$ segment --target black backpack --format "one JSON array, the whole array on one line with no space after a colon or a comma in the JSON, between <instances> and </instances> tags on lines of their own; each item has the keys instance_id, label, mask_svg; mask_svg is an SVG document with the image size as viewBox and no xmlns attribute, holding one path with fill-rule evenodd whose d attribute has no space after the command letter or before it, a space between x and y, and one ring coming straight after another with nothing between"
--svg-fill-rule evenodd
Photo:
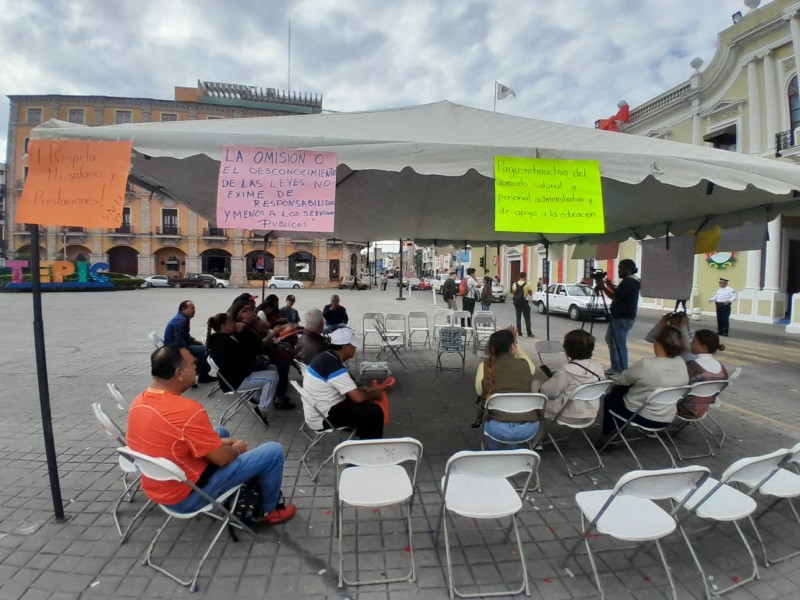
<instances>
[{"instance_id":1,"label":"black backpack","mask_svg":"<svg viewBox=\"0 0 800 600\"><path fill-rule=\"evenodd\" d=\"M515 305L523 305L525 302L525 293L526 283L515 282L513 285L513 293L512 300Z\"/></svg>"}]
</instances>

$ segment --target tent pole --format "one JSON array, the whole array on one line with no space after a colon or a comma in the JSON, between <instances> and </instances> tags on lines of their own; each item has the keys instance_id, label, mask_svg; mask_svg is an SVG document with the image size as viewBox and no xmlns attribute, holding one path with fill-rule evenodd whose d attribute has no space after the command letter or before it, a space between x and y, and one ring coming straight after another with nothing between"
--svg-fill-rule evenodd
<instances>
[{"instance_id":1,"label":"tent pole","mask_svg":"<svg viewBox=\"0 0 800 600\"><path fill-rule=\"evenodd\" d=\"M266 263L267 245L268 247L269 234L265 232L264 237L264 246L263 250L264 256L264 268L261 273L262 277L261 302L263 303L265 300Z\"/></svg>"},{"instance_id":2,"label":"tent pole","mask_svg":"<svg viewBox=\"0 0 800 600\"><path fill-rule=\"evenodd\" d=\"M40 403L46 458L55 518L60 522L65 519L61 494L56 453L54 440L46 359L46 354L42 313L39 238L39 224L29 224L31 251L31 272L33 307L34 318L33 323L35 352Z\"/></svg>"},{"instance_id":3,"label":"tent pole","mask_svg":"<svg viewBox=\"0 0 800 600\"><path fill-rule=\"evenodd\" d=\"M550 276L549 278L549 248L550 244L549 241L545 241L545 264L548 265L548 273L547 282L545 283L546 313L546 340L550 342L550 320L549 299L549 295L547 292L549 285Z\"/></svg>"},{"instance_id":4,"label":"tent pole","mask_svg":"<svg viewBox=\"0 0 800 600\"><path fill-rule=\"evenodd\" d=\"M402 301L407 299L403 297L403 275L404 271L403 264L403 242L402 237L399 241L399 248L400 266L399 285L398 283L399 291L399 295L397 300Z\"/></svg>"}]
</instances>

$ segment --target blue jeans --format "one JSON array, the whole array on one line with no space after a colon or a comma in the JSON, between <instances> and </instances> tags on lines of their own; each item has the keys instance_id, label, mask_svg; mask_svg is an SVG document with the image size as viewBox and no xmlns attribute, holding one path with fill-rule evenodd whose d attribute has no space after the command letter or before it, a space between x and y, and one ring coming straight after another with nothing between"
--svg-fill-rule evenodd
<instances>
[{"instance_id":1,"label":"blue jeans","mask_svg":"<svg viewBox=\"0 0 800 600\"><path fill-rule=\"evenodd\" d=\"M329 334L338 329L348 327L350 326L346 323L341 323L337 324L329 324L324 327L323 333L325 334Z\"/></svg>"},{"instance_id":2,"label":"blue jeans","mask_svg":"<svg viewBox=\"0 0 800 600\"><path fill-rule=\"evenodd\" d=\"M481 310L484 311L490 311L491 309L491 303L487 304L488 303L481 303Z\"/></svg>"},{"instance_id":3,"label":"blue jeans","mask_svg":"<svg viewBox=\"0 0 800 600\"><path fill-rule=\"evenodd\" d=\"M284 463L283 447L278 442L268 442L255 448L249 449L226 466L218 468L211 476L207 484L201 489L214 499L226 491L255 477L260 480L265 515L273 510L279 499ZM168 507L177 512L186 513L197 511L208 503L205 498L193 491L187 498ZM222 428L216 428L218 434L223 438L229 437L229 433Z\"/></svg>"},{"instance_id":4,"label":"blue jeans","mask_svg":"<svg viewBox=\"0 0 800 600\"><path fill-rule=\"evenodd\" d=\"M620 373L628 368L627 336L636 319L624 319L612 317L606 332L605 339L609 350L611 365L611 370L616 373Z\"/></svg>"},{"instance_id":5,"label":"blue jeans","mask_svg":"<svg viewBox=\"0 0 800 600\"><path fill-rule=\"evenodd\" d=\"M493 437L487 437L487 447L491 450L500 450L500 445L494 440L500 440L508 445L516 445L534 436L538 430L539 426L539 422L504 422L491 419L486 422L484 426L484 431Z\"/></svg>"},{"instance_id":6,"label":"blue jeans","mask_svg":"<svg viewBox=\"0 0 800 600\"><path fill-rule=\"evenodd\" d=\"M240 385L237 391L256 389L261 391L259 403L259 410L267 410L275 397L279 379L279 374L276 367L272 366L268 370L256 371L250 374Z\"/></svg>"}]
</instances>

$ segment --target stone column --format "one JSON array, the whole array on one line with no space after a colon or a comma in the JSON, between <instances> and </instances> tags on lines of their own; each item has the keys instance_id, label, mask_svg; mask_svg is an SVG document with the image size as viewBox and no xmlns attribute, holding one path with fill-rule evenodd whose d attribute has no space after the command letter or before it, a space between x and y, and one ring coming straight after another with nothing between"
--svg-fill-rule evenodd
<instances>
[{"instance_id":1,"label":"stone column","mask_svg":"<svg viewBox=\"0 0 800 600\"><path fill-rule=\"evenodd\" d=\"M154 196L149 194L141 198L140 207L140 220L138 225L132 215L132 223L134 234L140 238L141 242L141 249L138 258L138 273L142 275L157 274L157 266L154 261L154 257L152 253L152 243L150 218L151 212L151 206Z\"/></svg>"},{"instance_id":2,"label":"stone column","mask_svg":"<svg viewBox=\"0 0 800 600\"><path fill-rule=\"evenodd\" d=\"M243 238L240 236L236 236L233 241L233 254L230 260L231 264L231 271L230 280L233 285L247 285L246 272L246 261L243 249Z\"/></svg>"},{"instance_id":3,"label":"stone column","mask_svg":"<svg viewBox=\"0 0 800 600\"><path fill-rule=\"evenodd\" d=\"M328 239L318 239L316 243L317 244L315 277L314 284L316 286L328 286L330 283L330 262L328 256Z\"/></svg>"},{"instance_id":4,"label":"stone column","mask_svg":"<svg viewBox=\"0 0 800 600\"><path fill-rule=\"evenodd\" d=\"M281 237L277 239L277 254L274 258L274 275L279 275L288 276L289 274L288 260L286 256L286 239Z\"/></svg>"},{"instance_id":5,"label":"stone column","mask_svg":"<svg viewBox=\"0 0 800 600\"><path fill-rule=\"evenodd\" d=\"M197 215L194 211L189 211L189 217L187 241L187 246L186 273L191 272L200 273L202 270L202 261L198 254L198 224Z\"/></svg>"},{"instance_id":6,"label":"stone column","mask_svg":"<svg viewBox=\"0 0 800 600\"><path fill-rule=\"evenodd\" d=\"M766 249L764 291L774 292L779 290L780 286L780 258L782 242L781 235L781 217L779 216L768 224L769 241L767 242Z\"/></svg>"},{"instance_id":7,"label":"stone column","mask_svg":"<svg viewBox=\"0 0 800 600\"><path fill-rule=\"evenodd\" d=\"M768 152L774 153L775 149L775 137L779 130L779 126L778 122L780 111L778 100L776 71L775 66L774 52L768 51L765 55L763 61L764 67L764 71L766 114L766 148Z\"/></svg>"},{"instance_id":8,"label":"stone column","mask_svg":"<svg viewBox=\"0 0 800 600\"><path fill-rule=\"evenodd\" d=\"M762 146L761 138L762 134L761 127L760 100L759 93L757 59L754 58L747 62L748 97L749 139L749 154L760 154Z\"/></svg>"},{"instance_id":9,"label":"stone column","mask_svg":"<svg viewBox=\"0 0 800 600\"><path fill-rule=\"evenodd\" d=\"M794 57L795 59L795 69L800 68L800 11L796 11L787 16L790 23L790 27Z\"/></svg>"}]
</instances>

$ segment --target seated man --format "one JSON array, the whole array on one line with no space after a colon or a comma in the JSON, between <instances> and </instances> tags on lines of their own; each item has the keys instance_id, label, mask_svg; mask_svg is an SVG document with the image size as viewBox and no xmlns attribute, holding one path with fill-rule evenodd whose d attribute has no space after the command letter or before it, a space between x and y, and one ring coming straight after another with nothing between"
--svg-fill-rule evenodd
<instances>
[{"instance_id":1,"label":"seated man","mask_svg":"<svg viewBox=\"0 0 800 600\"><path fill-rule=\"evenodd\" d=\"M322 313L326 323L324 333L330 333L335 330L347 326L349 319L346 309L340 303L340 299L338 295L332 295L330 304L324 306Z\"/></svg>"},{"instance_id":2,"label":"seated man","mask_svg":"<svg viewBox=\"0 0 800 600\"><path fill-rule=\"evenodd\" d=\"M286 298L286 302L285 306L280 309L280 313L281 317L285 318L288 323L295 324L299 324L300 320L298 311L293 308L296 300L295 295L289 294Z\"/></svg>"},{"instance_id":3,"label":"seated man","mask_svg":"<svg viewBox=\"0 0 800 600\"><path fill-rule=\"evenodd\" d=\"M295 514L296 506L279 504L284 458L282 446L273 441L249 450L245 440L234 439L222 428L215 430L203 405L180 395L191 386L195 378L195 360L187 349L171 344L156 350L151 357L152 384L132 402L128 417L127 443L130 448L150 456L169 459L183 469L189 479L210 496L216 497L235 486L254 478L259 479L265 513L258 522L262 524L276 524L287 520ZM149 499L181 513L192 513L207 504L207 500L181 482L153 480L142 476L142 488Z\"/></svg>"},{"instance_id":4,"label":"seated man","mask_svg":"<svg viewBox=\"0 0 800 600\"><path fill-rule=\"evenodd\" d=\"M382 408L373 401L382 398L382 388L359 389L347 371L344 362L355 356L356 350L362 343L347 326L334 331L330 337L331 344L330 349L317 355L308 366L303 381L303 388L314 400L318 409L335 427L348 426L356 426L356 435L361 439L377 439L383 436L384 417ZM324 424L321 418L314 413L307 418L308 425L317 430L322 429Z\"/></svg>"},{"instance_id":5,"label":"seated man","mask_svg":"<svg viewBox=\"0 0 800 600\"><path fill-rule=\"evenodd\" d=\"M206 383L216 381L215 377L209 376L210 368L207 362L207 350L204 344L190 335L190 320L195 316L196 308L192 301L184 300L179 305L178 312L168 323L165 329L163 340L165 345L174 345L187 348L192 355L197 359L197 370L199 383Z\"/></svg>"},{"instance_id":6,"label":"seated man","mask_svg":"<svg viewBox=\"0 0 800 600\"><path fill-rule=\"evenodd\" d=\"M322 335L325 324L322 312L318 309L311 309L304 314L305 321L305 325L296 347L296 358L307 365L320 353L327 349L329 344L328 339Z\"/></svg>"}]
</instances>

